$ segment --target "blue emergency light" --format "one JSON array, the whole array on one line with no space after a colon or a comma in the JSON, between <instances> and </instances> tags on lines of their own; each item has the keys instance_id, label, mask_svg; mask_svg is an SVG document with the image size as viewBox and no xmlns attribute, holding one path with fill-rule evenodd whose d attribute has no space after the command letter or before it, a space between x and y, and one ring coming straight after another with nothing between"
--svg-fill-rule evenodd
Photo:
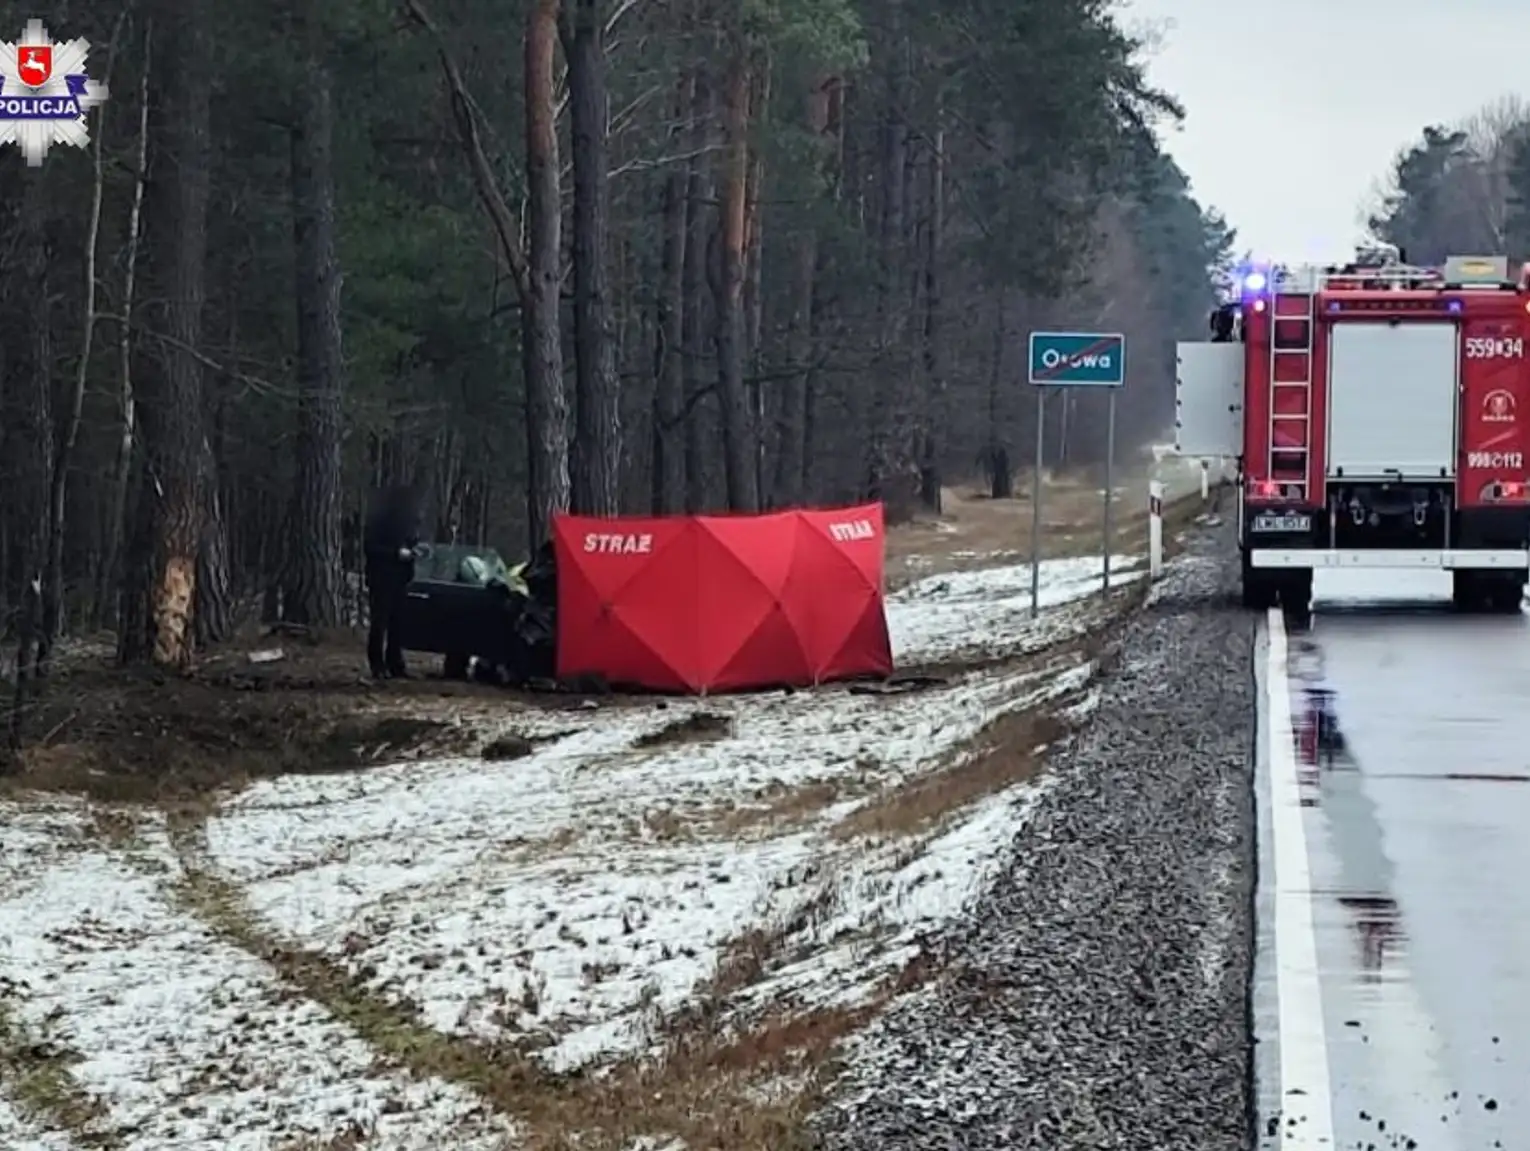
<instances>
[{"instance_id":1,"label":"blue emergency light","mask_svg":"<svg viewBox=\"0 0 1530 1151\"><path fill-rule=\"evenodd\" d=\"M1250 271L1243 278L1242 285L1245 293L1256 294L1264 291L1268 284L1268 277L1262 271Z\"/></svg>"}]
</instances>

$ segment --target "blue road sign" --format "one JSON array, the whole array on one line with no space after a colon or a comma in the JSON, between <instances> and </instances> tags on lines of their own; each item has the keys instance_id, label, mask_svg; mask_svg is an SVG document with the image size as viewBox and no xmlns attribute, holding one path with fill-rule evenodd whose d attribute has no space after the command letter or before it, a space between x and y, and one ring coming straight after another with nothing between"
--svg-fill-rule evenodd
<instances>
[{"instance_id":1,"label":"blue road sign","mask_svg":"<svg viewBox=\"0 0 1530 1151\"><path fill-rule=\"evenodd\" d=\"M1038 385L1082 386L1116 388L1124 386L1125 336L1120 334L1032 332L1029 339L1029 382Z\"/></svg>"}]
</instances>

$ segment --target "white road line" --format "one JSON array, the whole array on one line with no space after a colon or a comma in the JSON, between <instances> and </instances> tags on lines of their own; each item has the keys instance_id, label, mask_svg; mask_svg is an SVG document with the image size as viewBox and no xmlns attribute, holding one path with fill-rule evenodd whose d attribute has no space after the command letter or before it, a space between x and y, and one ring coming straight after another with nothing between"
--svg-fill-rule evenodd
<instances>
[{"instance_id":1,"label":"white road line","mask_svg":"<svg viewBox=\"0 0 1530 1151\"><path fill-rule=\"evenodd\" d=\"M1287 668L1287 638L1280 610L1270 610L1268 622L1267 708L1275 914L1274 940L1277 982L1281 1092L1281 1151L1334 1146L1334 1124L1327 1037L1324 1020L1313 911L1310 863L1299 790Z\"/></svg>"}]
</instances>

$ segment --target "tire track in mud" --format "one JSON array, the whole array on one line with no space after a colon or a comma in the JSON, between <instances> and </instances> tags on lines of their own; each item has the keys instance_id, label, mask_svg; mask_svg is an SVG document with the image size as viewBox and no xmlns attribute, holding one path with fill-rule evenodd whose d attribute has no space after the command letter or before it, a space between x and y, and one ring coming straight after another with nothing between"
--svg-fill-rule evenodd
<instances>
[{"instance_id":1,"label":"tire track in mud","mask_svg":"<svg viewBox=\"0 0 1530 1151\"><path fill-rule=\"evenodd\" d=\"M502 1146L511 1130L474 1095L438 1077L388 1060L341 1016L269 963L269 949L243 947L186 910L195 872L180 867L167 824L156 812L111 810L113 838L76 848L63 864L53 858L35 887L0 904L12 946L0 955L0 1081L16 1110L88 1147L212 1145L252 1149L345 1137L368 1139L395 1151L427 1151L445 1140L453 1147L486 1151ZM196 820L182 814L175 826Z\"/></svg>"},{"instance_id":2,"label":"tire track in mud","mask_svg":"<svg viewBox=\"0 0 1530 1151\"><path fill-rule=\"evenodd\" d=\"M369 1045L381 1067L419 1079L440 1079L470 1091L501 1118L516 1115L515 1098L538 1085L543 1075L523 1051L511 1045L481 1043L449 1036L426 1024L415 1007L377 994L333 956L278 940L248 908L242 887L218 871L206 842L206 811L169 820L167 831L180 873L165 885L171 901L223 941L267 966L286 987L319 1007ZM503 1138L515 1133L512 1126L496 1133Z\"/></svg>"},{"instance_id":3,"label":"tire track in mud","mask_svg":"<svg viewBox=\"0 0 1530 1151\"><path fill-rule=\"evenodd\" d=\"M316 1001L373 1046L381 1059L421 1075L438 1076L476 1092L494 1112L515 1122L514 1146L525 1151L562 1151L575 1143L584 1151L627 1151L636 1146L668 1146L677 1135L685 1146L729 1146L741 1151L775 1151L795 1145L811 1077L797 1081L797 1090L784 1096L763 1097L757 1087L799 1074L806 1051L821 1059L907 985L910 974L891 979L874 1001L856 1008L830 1008L787 1017L767 1016L745 1035L725 1024L721 1007L738 980L745 979L755 956L735 956L699 1001L654 1031L663 1054L655 1059L646 1052L608 1064L599 1077L548 1072L527 1047L448 1034L429 1027L413 1007L381 997L332 956L275 941L244 906L242 892L211 863L200 820L186 820L171 833L183 874L175 885L176 899L222 938L264 961L297 993Z\"/></svg>"}]
</instances>

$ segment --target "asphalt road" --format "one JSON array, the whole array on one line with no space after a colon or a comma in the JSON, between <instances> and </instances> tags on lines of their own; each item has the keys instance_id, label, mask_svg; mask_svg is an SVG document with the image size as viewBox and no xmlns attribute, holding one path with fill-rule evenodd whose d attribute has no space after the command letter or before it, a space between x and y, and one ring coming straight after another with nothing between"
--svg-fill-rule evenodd
<instances>
[{"instance_id":1,"label":"asphalt road","mask_svg":"<svg viewBox=\"0 0 1530 1151\"><path fill-rule=\"evenodd\" d=\"M1255 657L1261 703L1257 788L1260 823L1259 941L1253 1004L1261 1147L1445 1151L1530 1148L1530 617L1462 617L1450 612L1448 580L1367 573L1321 574L1310 630L1267 620ZM1331 693L1344 747L1330 754L1314 747L1310 724L1315 688ZM1284 742L1271 738L1282 726L1295 733Z\"/></svg>"}]
</instances>

